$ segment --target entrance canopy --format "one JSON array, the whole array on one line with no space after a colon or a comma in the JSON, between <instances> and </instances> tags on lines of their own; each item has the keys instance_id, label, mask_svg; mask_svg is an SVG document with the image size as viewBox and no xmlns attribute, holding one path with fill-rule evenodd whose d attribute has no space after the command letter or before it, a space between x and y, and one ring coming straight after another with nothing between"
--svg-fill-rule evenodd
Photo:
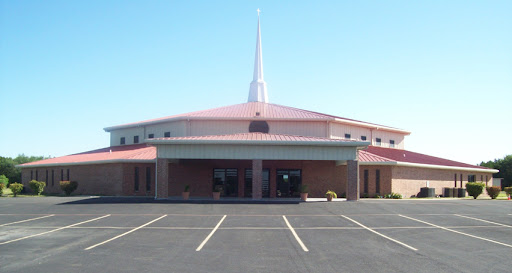
<instances>
[{"instance_id":1,"label":"entrance canopy","mask_svg":"<svg viewBox=\"0 0 512 273\"><path fill-rule=\"evenodd\" d=\"M228 159L251 160L255 159L264 160L332 160L336 161L357 160L357 150L365 148L371 143L367 142L361 142L348 140L273 134L257 133L248 133L225 135L201 136L178 137L149 139L145 141L157 147L157 157L169 159Z\"/></svg>"}]
</instances>

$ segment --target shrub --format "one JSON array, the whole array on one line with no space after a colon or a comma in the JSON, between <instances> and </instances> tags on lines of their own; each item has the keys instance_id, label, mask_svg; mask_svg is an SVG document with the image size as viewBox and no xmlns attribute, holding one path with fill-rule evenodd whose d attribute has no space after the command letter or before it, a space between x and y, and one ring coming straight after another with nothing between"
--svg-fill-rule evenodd
<instances>
[{"instance_id":1,"label":"shrub","mask_svg":"<svg viewBox=\"0 0 512 273\"><path fill-rule=\"evenodd\" d=\"M12 192L15 198L23 189L23 185L19 183L15 182L16 183L11 183L9 187L9 188Z\"/></svg>"},{"instance_id":2,"label":"shrub","mask_svg":"<svg viewBox=\"0 0 512 273\"><path fill-rule=\"evenodd\" d=\"M184 192L189 192L190 190L190 186L189 185L185 185L184 190Z\"/></svg>"},{"instance_id":3,"label":"shrub","mask_svg":"<svg viewBox=\"0 0 512 273\"><path fill-rule=\"evenodd\" d=\"M3 183L0 183L0 197L3 193L3 190L5 186L4 185Z\"/></svg>"},{"instance_id":4,"label":"shrub","mask_svg":"<svg viewBox=\"0 0 512 273\"><path fill-rule=\"evenodd\" d=\"M308 193L308 185L304 184L301 184L300 188L300 192L303 193Z\"/></svg>"},{"instance_id":5,"label":"shrub","mask_svg":"<svg viewBox=\"0 0 512 273\"><path fill-rule=\"evenodd\" d=\"M509 196L512 195L512 187L505 187L504 190Z\"/></svg>"},{"instance_id":6,"label":"shrub","mask_svg":"<svg viewBox=\"0 0 512 273\"><path fill-rule=\"evenodd\" d=\"M7 187L9 180L6 176L2 174L1 176L0 174L0 184L3 184L5 189L6 186Z\"/></svg>"},{"instance_id":7,"label":"shrub","mask_svg":"<svg viewBox=\"0 0 512 273\"><path fill-rule=\"evenodd\" d=\"M478 199L477 198L483 191L483 187L484 189L485 185L484 183L474 182L469 182L466 184L466 188L469 196L473 196L474 199Z\"/></svg>"},{"instance_id":8,"label":"shrub","mask_svg":"<svg viewBox=\"0 0 512 273\"><path fill-rule=\"evenodd\" d=\"M29 183L29 187L30 187L32 191L38 195L40 195L43 191L47 183L34 180L31 180Z\"/></svg>"},{"instance_id":9,"label":"shrub","mask_svg":"<svg viewBox=\"0 0 512 273\"><path fill-rule=\"evenodd\" d=\"M397 193L392 193L384 195L384 198L393 199L401 199L404 197L401 194Z\"/></svg>"},{"instance_id":10,"label":"shrub","mask_svg":"<svg viewBox=\"0 0 512 273\"><path fill-rule=\"evenodd\" d=\"M500 194L501 190L501 187L495 186L489 186L491 187L486 187L486 190L488 194L492 199L496 199L496 197Z\"/></svg>"},{"instance_id":11,"label":"shrub","mask_svg":"<svg viewBox=\"0 0 512 273\"><path fill-rule=\"evenodd\" d=\"M65 192L65 194L69 196L72 192L76 190L78 186L78 183L75 181L60 181L60 185L61 189Z\"/></svg>"}]
</instances>

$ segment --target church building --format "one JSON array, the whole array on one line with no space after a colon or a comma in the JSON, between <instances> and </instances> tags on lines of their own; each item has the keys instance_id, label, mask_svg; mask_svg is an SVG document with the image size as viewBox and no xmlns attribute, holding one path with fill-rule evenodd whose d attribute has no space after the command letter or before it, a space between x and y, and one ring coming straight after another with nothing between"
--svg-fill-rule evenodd
<instances>
[{"instance_id":1,"label":"church building","mask_svg":"<svg viewBox=\"0 0 512 273\"><path fill-rule=\"evenodd\" d=\"M401 129L275 104L269 103L266 84L264 80L259 18L253 79L251 83L247 102L228 106L108 127L103 129L110 134L110 145L106 148L19 165L22 170L22 183L27 187L30 180L46 181L45 192L60 193L59 181L68 180L77 181L79 186L75 194L129 196L153 196L157 199L179 196L188 184L191 196L210 197L216 188L221 190L221 196L257 199L265 198L298 197L302 185L307 185L310 197L323 197L327 190L332 190L349 200L399 193L406 197L417 196L422 188L428 184L439 195L444 187L464 187L466 182L483 182L490 185L495 170L417 153L405 149L405 137L411 133Z\"/></svg>"}]
</instances>

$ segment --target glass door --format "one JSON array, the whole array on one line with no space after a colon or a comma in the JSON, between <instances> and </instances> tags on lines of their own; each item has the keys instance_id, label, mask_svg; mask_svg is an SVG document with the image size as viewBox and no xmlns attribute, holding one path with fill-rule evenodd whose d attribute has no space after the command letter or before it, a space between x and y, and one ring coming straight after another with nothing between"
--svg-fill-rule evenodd
<instances>
[{"instance_id":1,"label":"glass door","mask_svg":"<svg viewBox=\"0 0 512 273\"><path fill-rule=\"evenodd\" d=\"M277 171L277 179L276 197L300 197L301 173L301 169L282 169Z\"/></svg>"}]
</instances>

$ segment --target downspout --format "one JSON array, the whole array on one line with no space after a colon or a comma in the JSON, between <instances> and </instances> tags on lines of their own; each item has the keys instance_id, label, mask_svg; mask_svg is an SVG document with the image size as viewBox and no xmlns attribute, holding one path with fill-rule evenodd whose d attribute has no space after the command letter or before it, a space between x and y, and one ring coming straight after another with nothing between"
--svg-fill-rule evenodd
<instances>
[{"instance_id":1,"label":"downspout","mask_svg":"<svg viewBox=\"0 0 512 273\"><path fill-rule=\"evenodd\" d=\"M157 152L156 150L156 155L157 155L155 159L155 199L154 197L155 201L157 199L158 187L158 146L156 146Z\"/></svg>"}]
</instances>

